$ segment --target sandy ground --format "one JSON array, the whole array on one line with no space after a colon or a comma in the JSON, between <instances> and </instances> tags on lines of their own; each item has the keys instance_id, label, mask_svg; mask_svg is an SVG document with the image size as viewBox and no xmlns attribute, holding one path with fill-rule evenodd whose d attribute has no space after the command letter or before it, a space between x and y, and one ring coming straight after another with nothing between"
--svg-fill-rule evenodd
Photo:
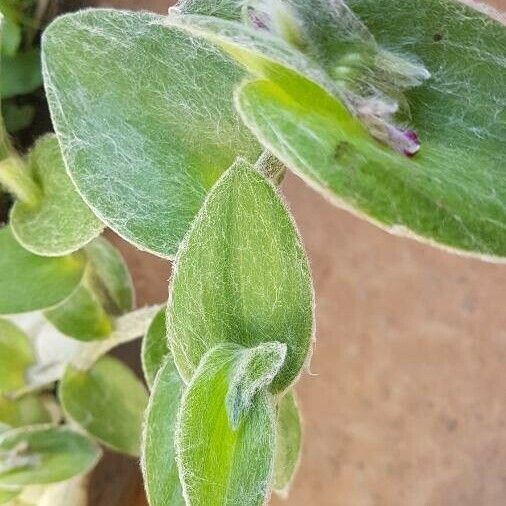
<instances>
[{"instance_id":1,"label":"sandy ground","mask_svg":"<svg viewBox=\"0 0 506 506\"><path fill-rule=\"evenodd\" d=\"M304 375L297 388L305 420L305 438L302 462L287 503L274 497L272 505L365 506L497 506L506 504L506 310L506 265L493 265L459 257L404 239L393 237L331 206L294 176L288 176L283 188L304 238L313 269L317 296L317 342L309 374ZM140 303L164 301L170 265L124 246L136 280ZM101 5L166 11L167 1L109 0ZM495 0L494 6L506 9L506 0ZM141 493L133 504L142 504Z\"/></svg>"}]
</instances>

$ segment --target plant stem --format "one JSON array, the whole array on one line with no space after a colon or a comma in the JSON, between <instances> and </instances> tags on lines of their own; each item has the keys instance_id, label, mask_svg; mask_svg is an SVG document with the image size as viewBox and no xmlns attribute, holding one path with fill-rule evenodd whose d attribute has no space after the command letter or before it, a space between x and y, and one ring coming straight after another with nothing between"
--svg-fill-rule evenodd
<instances>
[{"instance_id":1,"label":"plant stem","mask_svg":"<svg viewBox=\"0 0 506 506\"><path fill-rule=\"evenodd\" d=\"M29 175L22 159L16 153L9 156L0 161L0 185L10 193L14 195L16 199L30 206L35 206L39 203L41 196L41 190Z\"/></svg>"},{"instance_id":2,"label":"plant stem","mask_svg":"<svg viewBox=\"0 0 506 506\"><path fill-rule=\"evenodd\" d=\"M267 177L278 187L282 182L286 173L286 169L282 163L273 155L269 151L265 150L261 155L255 164L255 168L262 173Z\"/></svg>"},{"instance_id":3,"label":"plant stem","mask_svg":"<svg viewBox=\"0 0 506 506\"><path fill-rule=\"evenodd\" d=\"M0 116L0 160L6 158L12 154L14 150L10 141L9 136L4 124L3 120Z\"/></svg>"}]
</instances>

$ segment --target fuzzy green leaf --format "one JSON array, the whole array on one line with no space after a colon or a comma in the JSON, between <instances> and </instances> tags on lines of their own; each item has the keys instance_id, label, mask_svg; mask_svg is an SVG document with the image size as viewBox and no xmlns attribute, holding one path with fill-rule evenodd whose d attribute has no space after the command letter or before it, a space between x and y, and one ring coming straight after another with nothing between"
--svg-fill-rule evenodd
<instances>
[{"instance_id":1,"label":"fuzzy green leaf","mask_svg":"<svg viewBox=\"0 0 506 506\"><path fill-rule=\"evenodd\" d=\"M42 84L42 79L40 61L40 53L38 49L33 49L28 51L19 53L14 56L2 56L0 67L0 93L2 98L8 98L20 95L31 93L39 88Z\"/></svg>"},{"instance_id":2,"label":"fuzzy green leaf","mask_svg":"<svg viewBox=\"0 0 506 506\"><path fill-rule=\"evenodd\" d=\"M248 411L256 394L265 387L269 386L280 370L285 360L287 348L286 344L275 342L266 342L252 348L241 350L241 354L229 379L229 387L225 402L230 424L233 429L237 429L243 417Z\"/></svg>"},{"instance_id":3,"label":"fuzzy green leaf","mask_svg":"<svg viewBox=\"0 0 506 506\"><path fill-rule=\"evenodd\" d=\"M33 206L17 200L11 212L10 219L12 230L20 244L33 253L45 256L61 256L78 250L101 232L103 228L102 224L94 215L77 192L75 187L66 173L64 164L56 137L52 134L39 139L30 154L28 160L28 166L32 176L43 192L38 205Z\"/></svg>"},{"instance_id":4,"label":"fuzzy green leaf","mask_svg":"<svg viewBox=\"0 0 506 506\"><path fill-rule=\"evenodd\" d=\"M0 436L0 487L13 487L53 483L69 479L76 475L84 473L94 467L101 455L100 449L87 438L66 427L33 427L16 429L6 432Z\"/></svg>"},{"instance_id":5,"label":"fuzzy green leaf","mask_svg":"<svg viewBox=\"0 0 506 506\"><path fill-rule=\"evenodd\" d=\"M502 167L505 151L506 122L502 118L505 104L503 48L506 44L506 28L483 14L452 0L418 0L411 2L396 0L354 0L347 3L360 17L381 47L419 59L431 74L431 78L404 93L410 117L399 117L415 130L421 139L421 149L414 159L405 158L373 140L350 114L342 115L343 106L337 99L328 64L336 43L321 34L329 32L324 22L318 24L317 34L318 52L301 51L272 36L253 31L240 24L203 16L175 16L172 22L197 34L213 40L244 64L251 72L272 82L253 83L243 87L237 101L243 119L267 149L319 191L328 195L336 204L360 215L393 233L409 236L488 259L506 256L506 191ZM459 112L465 103L465 115Z\"/></svg>"},{"instance_id":6,"label":"fuzzy green leaf","mask_svg":"<svg viewBox=\"0 0 506 506\"><path fill-rule=\"evenodd\" d=\"M59 386L59 397L65 413L89 434L114 450L135 456L139 454L142 421L148 398L146 390L133 372L119 361L111 357L103 357L88 370L81 370L69 365Z\"/></svg>"},{"instance_id":7,"label":"fuzzy green leaf","mask_svg":"<svg viewBox=\"0 0 506 506\"><path fill-rule=\"evenodd\" d=\"M183 32L164 26L166 18L146 13L134 13L105 10L90 10L59 18L47 29L43 38L43 62L46 89L55 127L71 177L88 203L112 229L141 248L165 257L172 257L204 199L206 193L238 154L253 160L261 153L258 143L238 119L231 100L233 89L243 76L243 71L205 42L197 44Z\"/></svg>"},{"instance_id":8,"label":"fuzzy green leaf","mask_svg":"<svg viewBox=\"0 0 506 506\"><path fill-rule=\"evenodd\" d=\"M86 258L82 253L53 258L36 256L21 247L12 234L10 227L0 228L0 314L12 314L32 311L54 306L69 296L78 285L83 275L86 264Z\"/></svg>"},{"instance_id":9,"label":"fuzzy green leaf","mask_svg":"<svg viewBox=\"0 0 506 506\"><path fill-rule=\"evenodd\" d=\"M45 311L45 315L58 330L69 336L82 341L100 340L109 336L115 326L115 318L121 314L132 309L134 301L134 293L132 280L125 264L118 250L103 238L98 238L88 245L85 250L88 258L88 266L80 285L70 297L54 308Z\"/></svg>"},{"instance_id":10,"label":"fuzzy green leaf","mask_svg":"<svg viewBox=\"0 0 506 506\"><path fill-rule=\"evenodd\" d=\"M14 324L6 320L0 318L0 393L12 392L21 388L26 384L26 369L34 362L35 358L28 336Z\"/></svg>"},{"instance_id":11,"label":"fuzzy green leaf","mask_svg":"<svg viewBox=\"0 0 506 506\"><path fill-rule=\"evenodd\" d=\"M157 314L151 323L145 336L142 343L141 357L143 370L146 382L150 388L153 386L156 376L161 368L169 351L166 327L166 309L164 306ZM170 359L173 362L172 356Z\"/></svg>"},{"instance_id":12,"label":"fuzzy green leaf","mask_svg":"<svg viewBox=\"0 0 506 506\"><path fill-rule=\"evenodd\" d=\"M152 388L152 392L146 413L142 447L142 460L141 464L146 492L150 506L185 506L175 456L175 434L177 415L179 410L184 387L184 383L181 379L171 356L165 354L165 361L158 373ZM165 320L161 311L155 318L152 327Z\"/></svg>"},{"instance_id":13,"label":"fuzzy green leaf","mask_svg":"<svg viewBox=\"0 0 506 506\"><path fill-rule=\"evenodd\" d=\"M179 15L186 14L194 14L210 16L214 16L225 19L240 20L241 8L244 3L244 0L180 0L177 4L169 9L169 14L175 14Z\"/></svg>"},{"instance_id":14,"label":"fuzzy green leaf","mask_svg":"<svg viewBox=\"0 0 506 506\"><path fill-rule=\"evenodd\" d=\"M187 504L194 506L228 506L240 504L244 506L259 506L264 504L269 490L274 454L274 412L272 402L265 390L261 390L253 399L248 411L242 416L238 427L234 430L230 422L226 402L231 379L236 371L237 362L240 362L244 348L230 343L218 345L204 356L183 397L176 434L176 448L179 471Z\"/></svg>"},{"instance_id":15,"label":"fuzzy green leaf","mask_svg":"<svg viewBox=\"0 0 506 506\"><path fill-rule=\"evenodd\" d=\"M271 386L275 390L284 390L298 375L308 355L313 331L313 296L308 264L298 235L290 215L273 186L267 180L244 161L238 161L214 187L181 247L172 279L167 315L168 333L175 362L184 379L189 380L204 354L218 343L231 342L250 347L266 341L278 341L287 345L287 357L283 367Z\"/></svg>"},{"instance_id":16,"label":"fuzzy green leaf","mask_svg":"<svg viewBox=\"0 0 506 506\"><path fill-rule=\"evenodd\" d=\"M17 399L13 399L0 395L0 433L9 428L14 428L38 424L46 424L52 421L51 416L41 398L34 395L27 395Z\"/></svg>"},{"instance_id":17,"label":"fuzzy green leaf","mask_svg":"<svg viewBox=\"0 0 506 506\"><path fill-rule=\"evenodd\" d=\"M281 398L278 404L277 409L276 446L274 469L273 484L274 490L279 494L285 498L288 494L288 490L298 465L300 458L302 435L301 419L294 392L290 391Z\"/></svg>"}]
</instances>

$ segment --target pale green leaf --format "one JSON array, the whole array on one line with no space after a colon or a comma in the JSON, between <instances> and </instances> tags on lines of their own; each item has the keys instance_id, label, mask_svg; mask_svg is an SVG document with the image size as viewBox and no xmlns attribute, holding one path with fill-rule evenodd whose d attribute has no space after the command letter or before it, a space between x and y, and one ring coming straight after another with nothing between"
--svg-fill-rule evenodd
<instances>
[{"instance_id":1,"label":"pale green leaf","mask_svg":"<svg viewBox=\"0 0 506 506\"><path fill-rule=\"evenodd\" d=\"M197 34L213 40L239 60L253 73L274 82L270 84L262 82L244 86L237 101L242 117L265 147L310 184L330 197L336 204L362 216L393 233L405 235L489 259L506 256L506 187L502 168L505 152L506 122L503 117L506 98L502 83L506 74L503 49L506 44L506 28L483 14L452 0L418 0L411 2L396 0L353 0L347 3L360 17L381 47L422 62L432 76L421 85L405 92L406 105L410 115L398 117L417 132L422 142L420 151L412 161L365 137L357 121L343 114L328 62L333 50L337 53L323 21L317 26L308 24L320 39L318 53L302 52L276 37L253 31L238 23L202 16L175 16L172 22Z\"/></svg>"},{"instance_id":2,"label":"pale green leaf","mask_svg":"<svg viewBox=\"0 0 506 506\"><path fill-rule=\"evenodd\" d=\"M80 285L70 297L54 308L45 311L45 315L51 323L63 333L69 336L82 341L89 341L103 339L109 336L115 326L115 318L125 312L132 309L134 297L134 292L132 280L124 262L118 250L103 238L97 238L88 245L85 250L88 258L88 266Z\"/></svg>"},{"instance_id":3,"label":"pale green leaf","mask_svg":"<svg viewBox=\"0 0 506 506\"><path fill-rule=\"evenodd\" d=\"M274 391L284 390L299 374L310 350L313 328L313 297L309 269L303 249L291 216L274 188L267 180L244 161L238 161L214 187L180 249L172 279L167 315L168 333L170 344L177 367L185 380L189 380L204 354L218 343L233 342L249 347L268 341L278 341L287 345L287 357L284 365L272 385Z\"/></svg>"},{"instance_id":4,"label":"pale green leaf","mask_svg":"<svg viewBox=\"0 0 506 506\"><path fill-rule=\"evenodd\" d=\"M18 496L19 496L20 492L19 490L4 490L0 489L0 505L7 504Z\"/></svg>"},{"instance_id":5,"label":"pale green leaf","mask_svg":"<svg viewBox=\"0 0 506 506\"><path fill-rule=\"evenodd\" d=\"M243 76L243 71L205 42L197 43L183 32L165 26L165 17L144 13L135 13L106 10L89 10L59 18L46 30L42 44L45 84L52 116L69 172L80 192L101 219L122 236L140 247L165 257L173 257L179 243L201 205L207 192L225 169L241 154L253 161L261 152L258 143L238 119L231 100L233 90Z\"/></svg>"},{"instance_id":6,"label":"pale green leaf","mask_svg":"<svg viewBox=\"0 0 506 506\"><path fill-rule=\"evenodd\" d=\"M5 393L17 390L23 387L26 383L26 369L33 363L35 358L28 336L14 324L4 319L0 318L0 393Z\"/></svg>"},{"instance_id":7,"label":"pale green leaf","mask_svg":"<svg viewBox=\"0 0 506 506\"><path fill-rule=\"evenodd\" d=\"M139 454L141 431L143 416L148 400L146 389L132 371L118 360L111 357L102 357L88 370L81 370L69 365L59 385L59 397L65 413L89 434L107 446L115 450L135 456Z\"/></svg>"},{"instance_id":8,"label":"pale green leaf","mask_svg":"<svg viewBox=\"0 0 506 506\"><path fill-rule=\"evenodd\" d=\"M85 257L82 253L52 258L34 255L21 247L12 234L10 227L0 228L0 314L11 314L32 311L54 306L69 296L78 285L82 277L86 263Z\"/></svg>"},{"instance_id":9,"label":"pale green leaf","mask_svg":"<svg viewBox=\"0 0 506 506\"><path fill-rule=\"evenodd\" d=\"M0 93L2 98L8 98L20 95L31 93L38 89L42 84L42 79L40 61L40 53L39 49L33 49L25 52L20 52L13 56L3 56L1 60L0 69Z\"/></svg>"},{"instance_id":10,"label":"pale green leaf","mask_svg":"<svg viewBox=\"0 0 506 506\"><path fill-rule=\"evenodd\" d=\"M100 449L87 438L64 426L58 427L35 426L11 430L0 435L0 487L12 487L52 483L66 480L88 471L94 467L101 455Z\"/></svg>"},{"instance_id":11,"label":"pale green leaf","mask_svg":"<svg viewBox=\"0 0 506 506\"><path fill-rule=\"evenodd\" d=\"M15 399L10 398L6 396L0 395L0 433L7 429L21 427L30 425L51 423L52 419L49 412L41 398L35 395L28 395Z\"/></svg>"},{"instance_id":12,"label":"pale green leaf","mask_svg":"<svg viewBox=\"0 0 506 506\"><path fill-rule=\"evenodd\" d=\"M104 304L108 307L109 312L115 314L121 314L132 310L135 303L135 296L133 282L125 262L119 250L103 237L96 239L86 246L86 252L95 276L102 287L102 297L108 301Z\"/></svg>"},{"instance_id":13,"label":"pale green leaf","mask_svg":"<svg viewBox=\"0 0 506 506\"><path fill-rule=\"evenodd\" d=\"M88 269L78 288L74 291L70 297L66 299L59 305L44 312L46 317L59 331L68 336L81 341L91 341L103 339L109 336L113 327L113 322L103 307L99 298L93 288L93 283L91 279L91 274Z\"/></svg>"},{"instance_id":14,"label":"pale green leaf","mask_svg":"<svg viewBox=\"0 0 506 506\"><path fill-rule=\"evenodd\" d=\"M157 373L160 370L169 351L166 327L166 309L164 306L156 315L150 325L142 343L141 357L143 370L146 382L150 388L153 386ZM171 362L174 359L170 358Z\"/></svg>"},{"instance_id":15,"label":"pale green leaf","mask_svg":"<svg viewBox=\"0 0 506 506\"><path fill-rule=\"evenodd\" d=\"M300 456L302 439L302 431L300 415L295 396L294 391L288 391L281 399L278 403L277 410L276 443L276 447L274 467L273 486L274 490L279 494L284 497L288 496L288 491L300 460Z\"/></svg>"},{"instance_id":16,"label":"pale green leaf","mask_svg":"<svg viewBox=\"0 0 506 506\"><path fill-rule=\"evenodd\" d=\"M61 256L78 250L101 232L103 228L102 223L97 219L78 193L72 182L66 173L64 164L56 137L52 135L48 135L39 139L30 154L27 162L31 175L42 191L42 195L38 204L34 206L20 201L16 202L11 212L10 219L12 230L18 241L27 249L35 254L47 256Z\"/></svg>"},{"instance_id":17,"label":"pale green leaf","mask_svg":"<svg viewBox=\"0 0 506 506\"><path fill-rule=\"evenodd\" d=\"M226 406L226 399L229 391L230 379L245 348L230 343L218 345L204 356L183 397L176 434L177 461L187 504L194 506L229 506L234 505L255 506L264 504L269 492L274 455L274 408L269 394L262 390L254 397L248 411L242 416L237 430L232 428Z\"/></svg>"},{"instance_id":18,"label":"pale green leaf","mask_svg":"<svg viewBox=\"0 0 506 506\"><path fill-rule=\"evenodd\" d=\"M154 382L144 424L141 465L147 497L150 506L185 506L175 457L175 432L177 415L179 410L184 387L184 383L181 379L171 356L165 353L165 363L161 367ZM164 320L159 313L153 322Z\"/></svg>"}]
</instances>

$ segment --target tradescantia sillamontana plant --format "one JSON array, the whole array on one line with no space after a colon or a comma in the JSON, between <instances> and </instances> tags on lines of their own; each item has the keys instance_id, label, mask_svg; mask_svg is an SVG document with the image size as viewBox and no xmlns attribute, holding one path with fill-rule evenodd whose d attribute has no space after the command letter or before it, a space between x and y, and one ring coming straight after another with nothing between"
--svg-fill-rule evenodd
<instances>
[{"instance_id":1,"label":"tradescantia sillamontana plant","mask_svg":"<svg viewBox=\"0 0 506 506\"><path fill-rule=\"evenodd\" d=\"M18 313L37 309L59 330L89 346L58 366L49 383L59 381L59 399L67 419L109 447L135 454L143 394L133 395L122 366L102 356L113 344L125 340L122 320L139 316L131 313L131 299L117 295L121 269L103 251L108 247L96 237L104 223L137 247L175 261L167 305L154 316L143 343L142 358L150 393L142 435L142 467L150 506L179 505L266 504L272 490L286 494L300 456L300 419L293 387L309 359L314 334L311 276L298 233L277 187L286 168L298 175L337 204L395 233L402 233L468 255L499 261L506 256L506 180L501 172L506 149L506 29L496 19L453 0L183 0L166 15L91 9L59 18L46 30L42 42L43 75L58 145L53 137L42 139L23 161L8 149L0 167L0 181L16 198L8 226L0 231L0 313ZM0 468L0 489L8 495L33 482L1 484L3 472L9 473L11 459L23 470L44 465L24 450L32 446L24 429L24 446L18 446L16 431L6 432L6 472ZM122 413L138 413L127 427L113 425Z\"/></svg>"}]
</instances>

